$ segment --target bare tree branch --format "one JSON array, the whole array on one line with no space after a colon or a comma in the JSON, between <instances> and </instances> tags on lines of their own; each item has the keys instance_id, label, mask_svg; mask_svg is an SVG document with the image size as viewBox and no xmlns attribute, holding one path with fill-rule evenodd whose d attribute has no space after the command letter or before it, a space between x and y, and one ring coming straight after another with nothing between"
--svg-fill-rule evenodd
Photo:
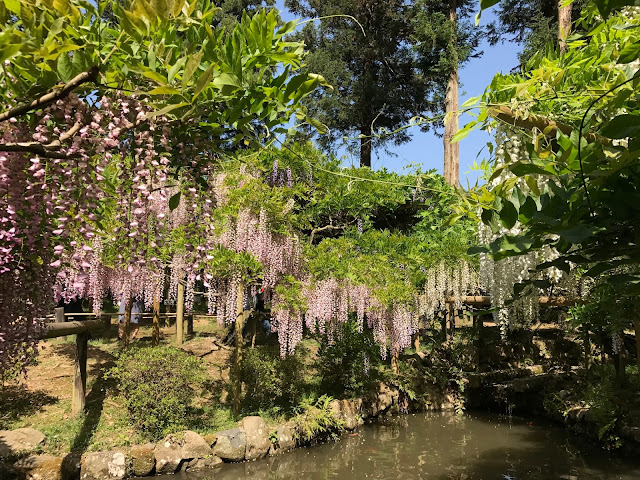
<instances>
[{"instance_id":1,"label":"bare tree branch","mask_svg":"<svg viewBox=\"0 0 640 480\"><path fill-rule=\"evenodd\" d=\"M0 114L0 122L5 121L13 117L17 117L25 114L33 110L47 106L56 101L65 97L74 90L84 83L93 82L97 79L99 71L98 67L94 66L87 71L80 73L66 84L60 88L56 89L29 103L22 104Z\"/></svg>"},{"instance_id":2,"label":"bare tree branch","mask_svg":"<svg viewBox=\"0 0 640 480\"><path fill-rule=\"evenodd\" d=\"M59 153L59 150L63 147L62 143L70 139L82 128L83 124L80 122L76 122L69 130L65 132L57 139L47 144L43 144L38 142L20 142L0 144L0 151L12 152L31 153L48 158L76 158L80 157L80 154Z\"/></svg>"},{"instance_id":3,"label":"bare tree branch","mask_svg":"<svg viewBox=\"0 0 640 480\"><path fill-rule=\"evenodd\" d=\"M331 230L343 230L347 227L354 222L349 222L343 225L334 225L333 218L329 216L330 224L323 227L319 227L312 230L310 236L310 240L309 242L312 246L315 234L322 231Z\"/></svg>"},{"instance_id":4,"label":"bare tree branch","mask_svg":"<svg viewBox=\"0 0 640 480\"><path fill-rule=\"evenodd\" d=\"M559 129L564 135L570 136L575 127L555 121L546 117L535 115L529 115L526 119L516 116L510 108L506 106L500 106L498 107L493 107L489 109L489 115L511 125L528 130L536 129L551 137L555 137ZM589 142L599 141L606 145L611 143L610 139L605 138L590 132L583 135Z\"/></svg>"}]
</instances>

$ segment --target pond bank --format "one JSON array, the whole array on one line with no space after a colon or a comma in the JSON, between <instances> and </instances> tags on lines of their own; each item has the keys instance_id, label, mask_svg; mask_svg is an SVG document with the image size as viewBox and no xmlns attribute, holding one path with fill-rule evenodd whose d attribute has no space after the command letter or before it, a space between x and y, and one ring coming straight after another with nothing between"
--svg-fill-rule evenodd
<instances>
[{"instance_id":1,"label":"pond bank","mask_svg":"<svg viewBox=\"0 0 640 480\"><path fill-rule=\"evenodd\" d=\"M23 457L12 466L0 471L2 478L64 480L100 480L107 479L120 480L127 477L138 477L186 472L194 478L201 478L198 473L216 470L224 464L249 461L278 456L293 449L323 442L332 435L352 432L367 423L376 422L383 424L396 414L429 410L453 411L456 405L453 395L445 395L433 401L422 404L406 401L398 390L380 384L377 393L362 398L330 401L330 409L335 422L333 432L320 431L303 439L297 426L292 421L270 426L262 418L255 416L244 417L235 428L203 436L191 431L169 436L159 442L100 452L90 452L83 455L69 454L65 456L33 455ZM586 407L572 408L563 415L545 408L545 400L551 394L560 396L568 384L575 384L575 372L534 375L524 370L468 376L467 388L468 407L473 410L496 411L509 414L526 412L526 416L538 415L562 422L571 429L591 437L596 437L595 420ZM629 451L638 452L638 427L630 429L626 423L625 448Z\"/></svg>"},{"instance_id":2,"label":"pond bank","mask_svg":"<svg viewBox=\"0 0 640 480\"><path fill-rule=\"evenodd\" d=\"M295 449L286 455L267 457L259 461L228 464L214 471L182 472L170 476L148 477L148 480L323 480L331 479L348 480L386 480L390 479L415 480L429 479L440 480L483 480L505 478L520 480L576 479L583 480L634 480L640 477L640 465L637 460L629 459L588 446L562 428L542 421L489 414L468 414L460 416L448 411L385 416L360 428L355 432L343 436L339 442L329 442L310 448Z\"/></svg>"},{"instance_id":3,"label":"pond bank","mask_svg":"<svg viewBox=\"0 0 640 480\"><path fill-rule=\"evenodd\" d=\"M127 477L137 477L155 474L172 474L182 471L192 472L213 469L225 463L257 460L269 456L276 456L298 447L308 446L325 440L330 436L352 431L369 421L410 408L401 401L399 391L380 383L377 393L361 398L345 400L332 400L329 405L335 428L331 431L300 431L300 426L290 422L277 425L269 425L259 416L243 417L236 428L202 436L191 431L168 436L158 443L151 443L106 451L85 453L81 456L71 454L60 456L34 454L22 457L10 467L5 465L2 478L62 480L120 480ZM434 410L454 410L453 396L445 396L436 403L432 402L421 407ZM28 449L38 451L38 445L33 445ZM20 450L15 450L15 457L20 456Z\"/></svg>"}]
</instances>

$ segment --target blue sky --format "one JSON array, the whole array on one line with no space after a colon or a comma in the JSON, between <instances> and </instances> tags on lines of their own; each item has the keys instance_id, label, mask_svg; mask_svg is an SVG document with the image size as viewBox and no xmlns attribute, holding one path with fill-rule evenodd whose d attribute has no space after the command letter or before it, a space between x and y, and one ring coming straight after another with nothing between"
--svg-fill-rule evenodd
<instances>
[{"instance_id":1,"label":"blue sky","mask_svg":"<svg viewBox=\"0 0 640 480\"><path fill-rule=\"evenodd\" d=\"M468 99L482 94L497 72L506 73L518 65L517 56L521 47L513 43L498 44L492 47L484 40L478 48L485 53L480 58L472 59L459 71L460 83L459 99L461 105ZM435 169L442 174L443 162L443 140L430 132L422 132L415 127L411 142L398 146L390 146L391 156L382 151L375 152L371 162L374 169L385 168L400 173L408 173L406 169L410 164L421 164L423 170ZM468 180L473 186L479 173L470 170L475 160L481 160L483 155L488 154L486 145L491 139L489 135L482 131L474 131L460 142L460 183L465 187ZM276 5L281 11L284 21L296 18L285 9L283 0L277 0ZM493 9L483 12L482 23L488 23L494 19ZM358 164L358 159L346 156L343 160L345 164ZM472 118L467 115L460 118L461 127Z\"/></svg>"}]
</instances>

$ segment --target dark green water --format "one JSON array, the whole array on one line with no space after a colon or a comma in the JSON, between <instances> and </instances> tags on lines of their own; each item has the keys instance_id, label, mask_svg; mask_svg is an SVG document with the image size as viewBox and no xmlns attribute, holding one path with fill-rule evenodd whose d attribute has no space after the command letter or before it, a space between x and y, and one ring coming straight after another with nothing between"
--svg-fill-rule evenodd
<instances>
[{"instance_id":1,"label":"dark green water","mask_svg":"<svg viewBox=\"0 0 640 480\"><path fill-rule=\"evenodd\" d=\"M580 440L560 428L519 419L487 415L456 417L449 413L399 416L361 428L357 435L343 437L340 441L310 448L298 449L278 457L240 464L224 464L220 470L195 474L189 473L153 478L167 480L251 480L389 479L406 480L422 479L445 480L548 480L552 479L575 480L640 480L640 458L622 458L586 445L579 445Z\"/></svg>"}]
</instances>

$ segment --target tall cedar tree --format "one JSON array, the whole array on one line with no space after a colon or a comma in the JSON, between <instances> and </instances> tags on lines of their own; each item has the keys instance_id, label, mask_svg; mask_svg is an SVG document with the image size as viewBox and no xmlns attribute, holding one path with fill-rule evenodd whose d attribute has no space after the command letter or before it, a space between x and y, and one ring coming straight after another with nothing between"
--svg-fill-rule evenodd
<instances>
[{"instance_id":1,"label":"tall cedar tree","mask_svg":"<svg viewBox=\"0 0 640 480\"><path fill-rule=\"evenodd\" d=\"M558 14L563 0L502 0L497 6L497 21L489 24L488 29L490 43L495 44L499 42L510 41L521 43L523 47L518 59L523 65L536 52L551 44L558 44L559 30ZM579 17L581 9L585 6L588 0L574 0L571 5L569 19ZM566 19L568 9L564 9ZM560 42L561 49L564 42Z\"/></svg>"},{"instance_id":2,"label":"tall cedar tree","mask_svg":"<svg viewBox=\"0 0 640 480\"><path fill-rule=\"evenodd\" d=\"M344 137L348 146L360 152L360 166L371 166L372 151L389 143L402 144L411 138L406 128L391 135L386 135L409 123L413 116L432 116L444 113L444 101L447 83L452 68L468 59L478 45L479 32L466 20L475 1L460 1L459 17L464 19L453 25L449 18L448 3L434 0L421 0L414 2L395 0L286 0L285 5L294 13L307 18L321 18L316 22L307 24L301 34L310 52L307 63L308 70L322 74L335 90L308 97L307 105L311 115L325 123L330 129L330 134L317 138L324 149L334 147ZM356 23L344 17L322 18L333 15L350 15L357 19L365 31L365 35Z\"/></svg>"}]
</instances>

